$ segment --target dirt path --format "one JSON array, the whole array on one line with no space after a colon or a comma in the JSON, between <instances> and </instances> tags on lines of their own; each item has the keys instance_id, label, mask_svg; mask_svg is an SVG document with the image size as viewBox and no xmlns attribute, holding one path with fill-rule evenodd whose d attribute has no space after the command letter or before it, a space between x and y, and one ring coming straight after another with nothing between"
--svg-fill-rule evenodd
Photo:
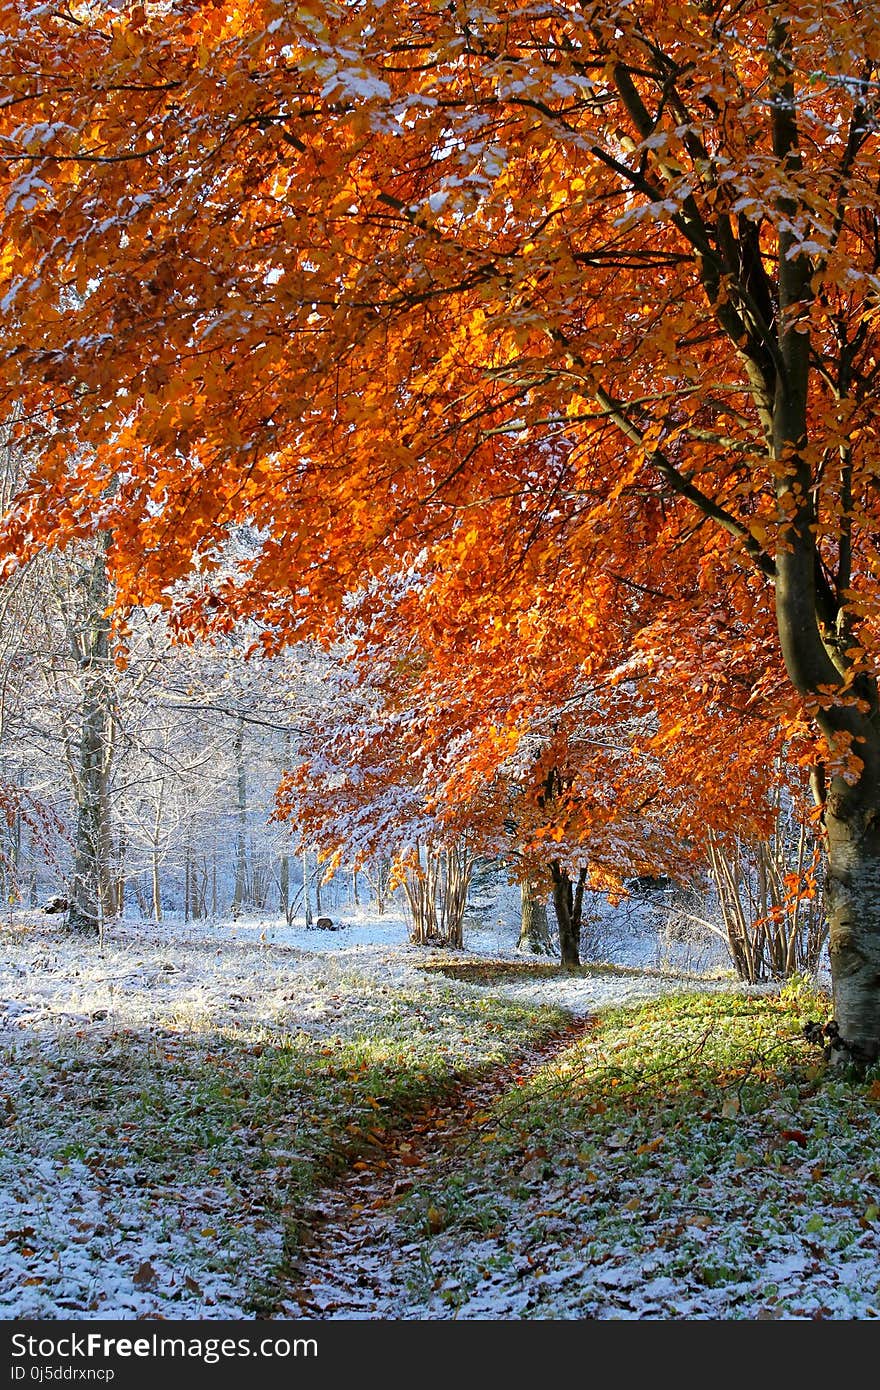
<instances>
[{"instance_id":1,"label":"dirt path","mask_svg":"<svg viewBox=\"0 0 880 1390\"><path fill-rule=\"evenodd\" d=\"M374 1156L357 1162L332 1189L327 1189L312 1206L298 1255L288 1265L290 1282L283 1289L278 1309L284 1317L315 1319L393 1318L404 1315L402 1306L412 1302L406 1282L419 1267L421 1241L402 1241L396 1211L400 1198L426 1178L451 1171L460 1160L462 1138L478 1129L478 1119L501 1095L524 1082L593 1028L592 1020L580 1018L523 1056L517 1064L502 1064L478 1082L462 1085L457 1092L412 1119L408 1125L374 1133Z\"/></svg>"}]
</instances>

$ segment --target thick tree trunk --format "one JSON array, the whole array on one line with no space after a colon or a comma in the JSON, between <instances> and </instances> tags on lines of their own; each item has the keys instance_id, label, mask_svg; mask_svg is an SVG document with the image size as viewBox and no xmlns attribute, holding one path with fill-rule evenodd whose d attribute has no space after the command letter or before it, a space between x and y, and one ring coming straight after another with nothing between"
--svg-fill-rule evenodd
<instances>
[{"instance_id":1,"label":"thick tree trunk","mask_svg":"<svg viewBox=\"0 0 880 1390\"><path fill-rule=\"evenodd\" d=\"M544 901L534 895L532 885L525 881L521 885L521 919L520 932L517 949L521 952L547 956L555 956L555 950L550 935L547 907Z\"/></svg>"},{"instance_id":2,"label":"thick tree trunk","mask_svg":"<svg viewBox=\"0 0 880 1390\"><path fill-rule=\"evenodd\" d=\"M109 806L106 746L106 712L99 688L103 675L96 680L87 676L83 696L82 733L76 790L77 814L74 842L74 860L68 925L77 931L98 932L105 905Z\"/></svg>"},{"instance_id":3,"label":"thick tree trunk","mask_svg":"<svg viewBox=\"0 0 880 1390\"><path fill-rule=\"evenodd\" d=\"M574 886L567 870L560 865L559 861L552 861L550 865L554 907L559 930L561 965L572 968L580 966L580 934L583 899L587 871L585 867L579 870L577 882Z\"/></svg>"},{"instance_id":4,"label":"thick tree trunk","mask_svg":"<svg viewBox=\"0 0 880 1390\"><path fill-rule=\"evenodd\" d=\"M880 796L872 809L852 808L852 797L839 801L831 794L826 815L828 866L826 877L826 905L829 922L829 948L835 1018L842 1043L833 1050L833 1060L864 1067L880 1059Z\"/></svg>"},{"instance_id":5,"label":"thick tree trunk","mask_svg":"<svg viewBox=\"0 0 880 1390\"><path fill-rule=\"evenodd\" d=\"M847 511L841 514L837 571L830 583L817 550L813 480L807 428L812 346L808 316L813 297L811 259L798 253L800 232L792 218L793 194L783 194L777 203L781 218L777 253L778 327L778 366L774 382L772 433L780 525L775 564L775 604L780 644L788 676L800 694L813 699L816 721L831 748L849 746L862 763L855 786L834 775L824 808L828 858L826 893L829 922L829 947L835 1015L842 1045L832 1048L832 1060L864 1066L880 1058L880 713L876 680L865 672L854 672L851 649L857 615L849 605L853 518ZM777 15L771 29L771 99L769 105L774 154L783 172L800 178L803 169L787 20Z\"/></svg>"}]
</instances>

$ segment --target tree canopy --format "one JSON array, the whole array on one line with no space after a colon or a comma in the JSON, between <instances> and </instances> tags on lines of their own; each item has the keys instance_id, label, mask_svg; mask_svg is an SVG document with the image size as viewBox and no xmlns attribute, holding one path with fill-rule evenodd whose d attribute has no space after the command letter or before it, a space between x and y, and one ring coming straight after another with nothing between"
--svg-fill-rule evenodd
<instances>
[{"instance_id":1,"label":"tree canopy","mask_svg":"<svg viewBox=\"0 0 880 1390\"><path fill-rule=\"evenodd\" d=\"M880 1050L880 725L876 687L879 520L874 460L879 258L877 116L880 17L857 3L620 3L437 3L84 5L53 12L21 2L2 4L7 97L0 111L2 398L35 467L4 527L14 555L102 528L114 534L110 562L122 602L164 602L183 632L230 628L241 614L259 619L267 652L308 633L377 642L403 622L429 663L420 691L451 689L485 771L553 706L553 689L576 692L635 653L653 682L656 729L710 817L734 800L754 802L781 741L811 766L827 837L835 1006L850 1058L873 1059ZM217 574L228 527L246 520L261 544L234 576Z\"/></svg>"}]
</instances>

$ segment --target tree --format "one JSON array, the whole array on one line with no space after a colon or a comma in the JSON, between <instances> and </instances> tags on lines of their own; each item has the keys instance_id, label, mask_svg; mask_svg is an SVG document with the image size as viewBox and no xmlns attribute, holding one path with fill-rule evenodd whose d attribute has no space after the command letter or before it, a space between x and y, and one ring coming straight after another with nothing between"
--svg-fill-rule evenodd
<instances>
[{"instance_id":1,"label":"tree","mask_svg":"<svg viewBox=\"0 0 880 1390\"><path fill-rule=\"evenodd\" d=\"M278 792L278 815L298 825L302 842L314 844L332 871L346 860L356 866L386 855L397 867L412 912L415 940L460 945L472 853L504 861L523 889L522 936L530 936L530 949L551 951L546 912L535 895L552 893L563 966L579 966L581 916L585 887L620 893L625 877L664 870L680 875L696 848L687 849L705 809L675 783L675 764L635 745L649 738L655 718L632 682L568 667L540 686L541 731L505 728L498 747L498 727L482 725L457 674L460 662L447 667L438 638L431 652L420 650L412 625L385 612L383 649L374 648L353 604L349 615L350 651L338 651L309 710L301 710L297 755Z\"/></svg>"},{"instance_id":2,"label":"tree","mask_svg":"<svg viewBox=\"0 0 880 1390\"><path fill-rule=\"evenodd\" d=\"M645 598L638 649L668 683L669 727L700 727L721 666L731 660L769 710L770 739L804 734L825 835L831 963L842 1060L864 1065L880 1056L880 756L874 395L878 360L877 10L847 0L660 5L651 0L551 3L490 11L470 4L184 6L81 18L7 3L3 70L14 74L3 116L2 394L41 445L42 469L7 521L6 538L20 553L95 526L114 529L113 574L123 596L168 602L169 585L194 573L175 620L191 628L233 625L237 613L260 614L266 649L345 619L346 597L390 573L418 575L420 622L450 634L478 624L483 647L467 650L476 683L515 693L511 723L535 715L520 678L553 626L581 652L600 632L622 588ZM226 527L244 516L262 528L263 545L234 580L205 582ZM731 784L722 754L730 729L693 750L693 782Z\"/></svg>"},{"instance_id":3,"label":"tree","mask_svg":"<svg viewBox=\"0 0 880 1390\"><path fill-rule=\"evenodd\" d=\"M588 870L584 864L578 867L575 883L558 859L553 859L550 866L553 889L553 900L559 928L561 960L564 967L577 967L580 963L580 939L582 919L583 899Z\"/></svg>"},{"instance_id":4,"label":"tree","mask_svg":"<svg viewBox=\"0 0 880 1390\"><path fill-rule=\"evenodd\" d=\"M553 954L553 947L550 937L546 904L527 880L523 879L520 886L521 892L521 922L518 943L518 950L533 954L549 956Z\"/></svg>"},{"instance_id":5,"label":"tree","mask_svg":"<svg viewBox=\"0 0 880 1390\"><path fill-rule=\"evenodd\" d=\"M751 982L771 978L782 979L798 973L816 973L827 933L817 872L820 861L819 846L804 807L783 794L780 786L773 834L758 841L735 837L717 837L710 832L708 847L708 870L718 901L724 932L709 924L725 941L738 976Z\"/></svg>"},{"instance_id":6,"label":"tree","mask_svg":"<svg viewBox=\"0 0 880 1390\"><path fill-rule=\"evenodd\" d=\"M99 932L105 919L118 914L117 885L112 863L111 775L116 733L111 645L111 599L106 556L111 537L102 532L77 565L65 565L56 591L77 672L80 691L80 706L74 727L68 731L68 755L76 812L69 904L67 922L74 931Z\"/></svg>"},{"instance_id":7,"label":"tree","mask_svg":"<svg viewBox=\"0 0 880 1390\"><path fill-rule=\"evenodd\" d=\"M412 920L411 939L415 944L463 947L463 925L474 861L464 838L452 843L434 838L424 844L417 842L400 860L399 871Z\"/></svg>"}]
</instances>

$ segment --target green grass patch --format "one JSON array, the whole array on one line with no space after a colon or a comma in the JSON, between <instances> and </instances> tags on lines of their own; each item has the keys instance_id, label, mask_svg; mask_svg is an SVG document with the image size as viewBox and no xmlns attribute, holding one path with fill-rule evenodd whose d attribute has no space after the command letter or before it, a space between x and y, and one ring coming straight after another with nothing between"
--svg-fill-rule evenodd
<instances>
[{"instance_id":1,"label":"green grass patch","mask_svg":"<svg viewBox=\"0 0 880 1390\"><path fill-rule=\"evenodd\" d=\"M796 981L773 994L683 993L604 1013L595 1032L570 1048L523 1086L499 1099L444 1167L454 1173L408 1194L400 1207L401 1219L428 1251L412 1291L426 1297L444 1281L456 1289L452 1301L464 1302L496 1263L527 1257L529 1269L573 1259L608 1274L635 1260L698 1295L721 1291L733 1309L760 1268L797 1251L834 1279L834 1261L878 1221L880 1113L876 1076L858 1082L828 1072L820 1051L803 1040L805 1019L827 1019L829 1002ZM602 1316L608 1293L587 1274L578 1279L565 1316ZM483 1237L477 1258L465 1253L475 1234ZM538 1280L534 1316L543 1316Z\"/></svg>"}]
</instances>

